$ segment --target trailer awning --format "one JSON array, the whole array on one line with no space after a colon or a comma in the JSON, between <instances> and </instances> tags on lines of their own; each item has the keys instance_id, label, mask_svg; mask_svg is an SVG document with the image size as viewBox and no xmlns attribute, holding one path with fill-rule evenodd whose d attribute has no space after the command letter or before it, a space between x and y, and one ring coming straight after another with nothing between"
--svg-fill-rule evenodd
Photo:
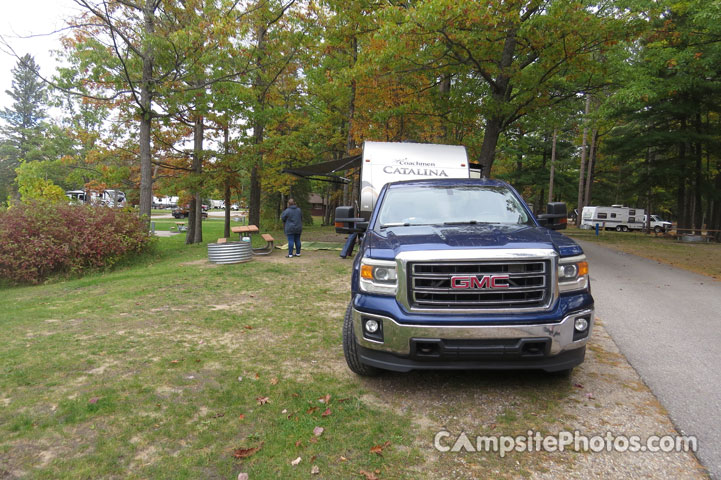
<instances>
[{"instance_id":1,"label":"trailer awning","mask_svg":"<svg viewBox=\"0 0 721 480\"><path fill-rule=\"evenodd\" d=\"M339 159L296 168L287 168L282 170L283 173L288 173L300 177L314 180L325 181L335 183L350 183L350 179L334 174L348 169L360 167L362 159L362 155L358 155L350 156Z\"/></svg>"}]
</instances>

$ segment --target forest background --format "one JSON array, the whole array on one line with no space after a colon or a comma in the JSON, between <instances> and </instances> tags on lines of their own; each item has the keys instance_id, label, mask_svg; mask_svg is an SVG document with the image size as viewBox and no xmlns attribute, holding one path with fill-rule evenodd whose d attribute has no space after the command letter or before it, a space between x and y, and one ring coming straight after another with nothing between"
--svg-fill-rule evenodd
<instances>
[{"instance_id":1,"label":"forest background","mask_svg":"<svg viewBox=\"0 0 721 480\"><path fill-rule=\"evenodd\" d=\"M293 195L303 207L310 192L320 193L330 207L323 223L330 223L334 205L351 204L357 182L342 184L300 179L282 171L358 154L364 140L429 142L465 145L471 160L482 165L486 175L508 181L539 211L547 201L563 201L580 212L583 205L625 204L670 218L682 229L721 229L721 152L719 148L721 97L721 2L717 0L514 0L481 2L464 0L378 1L212 0L73 0L81 14L67 19L55 72L43 75L33 56L18 54L11 87L5 92L13 100L0 113L0 199L3 207L36 198L62 198L66 189L122 189L141 215L150 215L153 196L177 195L190 206L188 243L202 241L200 208L204 198L221 198L247 207L251 224L274 225L287 197ZM352 169L340 175L357 180ZM2 38L4 49L12 51L11 43Z\"/></svg>"}]
</instances>

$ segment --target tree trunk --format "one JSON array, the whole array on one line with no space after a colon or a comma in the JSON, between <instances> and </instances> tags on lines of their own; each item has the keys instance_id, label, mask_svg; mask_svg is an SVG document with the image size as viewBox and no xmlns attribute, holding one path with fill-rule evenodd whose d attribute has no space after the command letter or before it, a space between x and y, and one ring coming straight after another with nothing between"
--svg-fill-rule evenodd
<instances>
[{"instance_id":1,"label":"tree trunk","mask_svg":"<svg viewBox=\"0 0 721 480\"><path fill-rule=\"evenodd\" d=\"M580 167L578 191L576 225L579 226L582 220L582 212L584 204L584 188L585 172L587 149L586 147L587 143L587 136L588 128L587 124L590 107L590 95L586 95L586 100L582 141Z\"/></svg>"},{"instance_id":2,"label":"tree trunk","mask_svg":"<svg viewBox=\"0 0 721 480\"><path fill-rule=\"evenodd\" d=\"M695 158L696 162L694 188L695 199L694 204L695 205L693 226L694 230L694 234L700 235L703 228L703 203L702 198L703 176L703 150L701 141L698 141L695 145ZM699 136L703 135L703 131L701 121L701 115L697 113L695 125L696 132Z\"/></svg>"},{"instance_id":3,"label":"tree trunk","mask_svg":"<svg viewBox=\"0 0 721 480\"><path fill-rule=\"evenodd\" d=\"M202 243L202 200L201 196L202 186L201 182L203 150L203 138L204 132L202 115L196 114L194 122L194 143L192 167L193 174L195 177L193 197L189 212L188 229L188 233L186 237L186 244L198 243Z\"/></svg>"},{"instance_id":4,"label":"tree trunk","mask_svg":"<svg viewBox=\"0 0 721 480\"><path fill-rule=\"evenodd\" d=\"M502 131L503 119L499 117L492 117L488 119L484 132L484 136L478 161L481 166L481 173L482 177L487 177L490 175L492 166L495 159L495 152L500 135Z\"/></svg>"},{"instance_id":5,"label":"tree trunk","mask_svg":"<svg viewBox=\"0 0 721 480\"><path fill-rule=\"evenodd\" d=\"M231 189L230 168L226 169L224 181L224 238L230 238L231 233L230 229L231 205ZM229 127L226 123L223 128L224 138L224 150L226 166L229 159L230 150L229 141Z\"/></svg>"},{"instance_id":6,"label":"tree trunk","mask_svg":"<svg viewBox=\"0 0 721 480\"><path fill-rule=\"evenodd\" d=\"M257 29L257 43L256 47L258 57L256 63L257 71L252 83L253 89L258 95L256 102L257 111L254 113L255 117L253 121L253 144L255 147L253 163L251 169L249 204L249 223L260 227L261 178L260 180L262 162L263 158L262 146L264 138L264 131L265 121L262 117L262 114L265 109L266 99L263 86L263 80L262 75L265 70L265 50L267 29L264 24Z\"/></svg>"},{"instance_id":7,"label":"tree trunk","mask_svg":"<svg viewBox=\"0 0 721 480\"><path fill-rule=\"evenodd\" d=\"M549 184L548 199L548 203L553 202L553 192L554 186L555 166L556 156L557 134L557 128L554 128L552 142L551 163Z\"/></svg>"},{"instance_id":8,"label":"tree trunk","mask_svg":"<svg viewBox=\"0 0 721 480\"><path fill-rule=\"evenodd\" d=\"M587 178L585 186L584 205L590 205L591 194L591 190L593 179L594 170L596 153L597 149L598 133L598 129L594 128L592 132L591 139L591 143L588 161Z\"/></svg>"},{"instance_id":9,"label":"tree trunk","mask_svg":"<svg viewBox=\"0 0 721 480\"><path fill-rule=\"evenodd\" d=\"M154 56L151 42L146 39L143 46L142 65L142 71L140 85L140 110L141 115L139 133L140 175L140 198L139 213L141 218L145 218L146 222L150 222L152 203L152 175L151 152L152 102L152 94L150 89L153 73ZM153 0L146 0L143 8L144 32L147 36L151 36L154 32Z\"/></svg>"}]
</instances>

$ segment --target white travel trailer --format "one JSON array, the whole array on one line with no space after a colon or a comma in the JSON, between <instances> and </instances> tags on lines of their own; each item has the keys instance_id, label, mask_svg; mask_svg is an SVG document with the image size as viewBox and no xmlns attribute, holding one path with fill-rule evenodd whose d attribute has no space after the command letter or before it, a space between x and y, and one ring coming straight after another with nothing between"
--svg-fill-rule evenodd
<instances>
[{"instance_id":1,"label":"white travel trailer","mask_svg":"<svg viewBox=\"0 0 721 480\"><path fill-rule=\"evenodd\" d=\"M153 208L165 209L174 208L177 206L178 201L179 197L175 196L165 196L159 197L153 196Z\"/></svg>"},{"instance_id":2,"label":"white travel trailer","mask_svg":"<svg viewBox=\"0 0 721 480\"><path fill-rule=\"evenodd\" d=\"M78 190L70 190L65 192L65 195L70 199L70 203L90 203L94 205L100 205L114 207L124 207L126 203L126 198L125 193L119 190L108 189L102 192Z\"/></svg>"},{"instance_id":3,"label":"white travel trailer","mask_svg":"<svg viewBox=\"0 0 721 480\"><path fill-rule=\"evenodd\" d=\"M644 219L645 213L643 209L632 208L619 205L613 205L611 206L587 206L583 208L582 215L582 228L594 228L598 224L599 228L626 232L630 230L642 230L644 227Z\"/></svg>"},{"instance_id":4,"label":"white travel trailer","mask_svg":"<svg viewBox=\"0 0 721 480\"><path fill-rule=\"evenodd\" d=\"M387 183L395 181L431 178L470 178L470 170L465 147L459 146L431 144L377 142L364 141L361 169L360 215L366 218L370 216L382 187Z\"/></svg>"}]
</instances>

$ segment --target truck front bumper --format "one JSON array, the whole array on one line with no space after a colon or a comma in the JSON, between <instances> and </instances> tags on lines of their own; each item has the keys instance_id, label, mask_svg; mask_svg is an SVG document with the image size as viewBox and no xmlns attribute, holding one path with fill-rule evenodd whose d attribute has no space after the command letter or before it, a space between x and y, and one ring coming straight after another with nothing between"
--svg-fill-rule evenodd
<instances>
[{"instance_id":1,"label":"truck front bumper","mask_svg":"<svg viewBox=\"0 0 721 480\"><path fill-rule=\"evenodd\" d=\"M359 344L359 352L362 363L388 370L405 371L416 369L523 369L530 368L551 371L566 370L583 362L586 344L592 330L594 319L593 306L566 314L560 321L539 324L487 325L435 325L401 324L387 316L362 312L353 307L352 312L354 332ZM380 326L376 332L369 334L364 326L371 319ZM584 331L577 331L575 325L578 318L586 318L588 325Z\"/></svg>"}]
</instances>

